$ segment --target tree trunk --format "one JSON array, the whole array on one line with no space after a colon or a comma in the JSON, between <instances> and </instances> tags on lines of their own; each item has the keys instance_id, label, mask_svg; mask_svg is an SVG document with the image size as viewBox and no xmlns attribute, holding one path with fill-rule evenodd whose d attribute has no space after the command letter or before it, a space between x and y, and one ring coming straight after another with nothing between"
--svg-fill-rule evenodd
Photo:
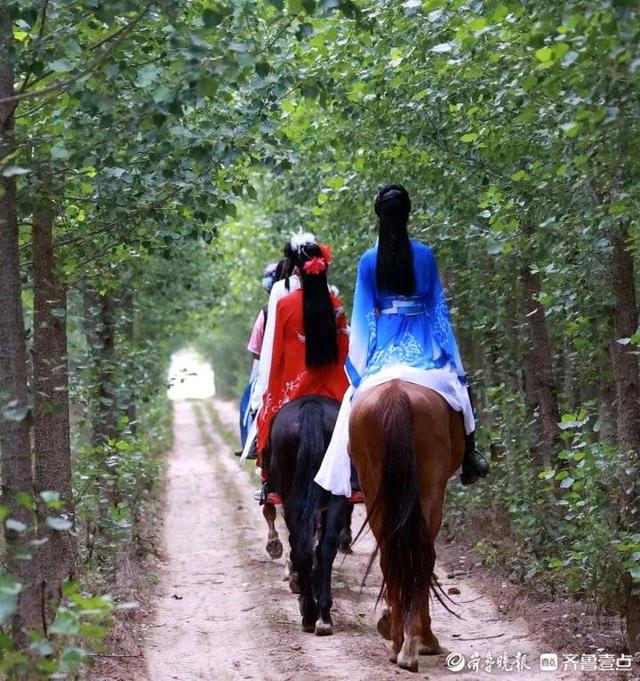
<instances>
[{"instance_id":1,"label":"tree trunk","mask_svg":"<svg viewBox=\"0 0 640 681\"><path fill-rule=\"evenodd\" d=\"M624 465L626 460L635 471L630 487L632 493L627 493L622 507L625 529L637 533L640 526L640 509L638 475L638 459L640 455L640 393L639 370L635 346L618 343L619 339L628 338L635 334L638 327L638 315L636 298L633 257L626 244L628 233L625 225L611 235L613 250L612 275L615 298L614 322L615 338L611 341L610 350L615 383L618 448ZM640 594L634 593L632 579L628 577L625 584L626 608L626 634L627 644L631 653L640 652Z\"/></svg>"},{"instance_id":2,"label":"tree trunk","mask_svg":"<svg viewBox=\"0 0 640 681\"><path fill-rule=\"evenodd\" d=\"M13 621L14 637L18 646L25 647L28 642L24 630L41 628L42 620L39 593L38 565L35 555L25 561L23 555L32 553L29 542L33 537L35 517L27 505L19 503L18 493L33 495L33 486L27 380L25 338L22 309L15 177L5 177L0 174L0 448L2 454L2 504L6 506L14 523L4 524L7 569L19 579L23 586L18 598L18 609ZM12 25L10 7L0 5L0 99L14 96L14 76L12 64ZM12 104L0 104L0 168L4 164L4 160L15 148ZM18 531L22 522L27 529Z\"/></svg>"},{"instance_id":3,"label":"tree trunk","mask_svg":"<svg viewBox=\"0 0 640 681\"><path fill-rule=\"evenodd\" d=\"M558 424L560 419L552 366L552 349L544 310L539 301L539 296L541 292L541 283L539 274L532 272L528 266L523 269L521 278L524 288L529 332L532 349L530 370L527 375L534 381L531 388L540 410L542 422L542 458L545 465L549 466L560 442L560 430Z\"/></svg>"},{"instance_id":4,"label":"tree trunk","mask_svg":"<svg viewBox=\"0 0 640 681\"><path fill-rule=\"evenodd\" d=\"M124 338L127 345L128 349L133 349L134 337L134 313L133 294L130 289L122 293L121 302L121 307L124 319ZM128 420L131 433L135 435L136 431L137 422L136 396L134 387L127 397L128 401L126 408L126 413Z\"/></svg>"},{"instance_id":5,"label":"tree trunk","mask_svg":"<svg viewBox=\"0 0 640 681\"><path fill-rule=\"evenodd\" d=\"M117 418L114 379L115 323L115 305L112 296L99 294L92 288L86 287L84 293L85 331L91 357L95 384L91 417L92 427L92 443L97 446L115 437Z\"/></svg>"},{"instance_id":6,"label":"tree trunk","mask_svg":"<svg viewBox=\"0 0 640 681\"><path fill-rule=\"evenodd\" d=\"M43 204L34 216L33 239L34 342L33 348L35 489L37 494L46 491L58 492L62 505L56 512L41 503L40 538L48 541L41 548L41 566L44 591L44 611L49 617L60 599L62 583L75 573L75 540L69 532L55 530L46 523L46 515L75 523L71 483L71 461L69 419L66 319L66 291L56 275L53 246L53 216L48 197L43 197Z\"/></svg>"},{"instance_id":7,"label":"tree trunk","mask_svg":"<svg viewBox=\"0 0 640 681\"><path fill-rule=\"evenodd\" d=\"M85 330L91 358L91 366L94 385L92 392L90 411L92 445L97 448L104 448L110 440L114 440L117 435L117 409L114 379L115 323L115 304L112 296L99 294L91 286L84 289L84 304ZM109 457L101 453L101 457L104 473L100 483L103 489L98 513L101 526L108 522L109 506L116 506L119 500L117 474L109 464Z\"/></svg>"}]
</instances>

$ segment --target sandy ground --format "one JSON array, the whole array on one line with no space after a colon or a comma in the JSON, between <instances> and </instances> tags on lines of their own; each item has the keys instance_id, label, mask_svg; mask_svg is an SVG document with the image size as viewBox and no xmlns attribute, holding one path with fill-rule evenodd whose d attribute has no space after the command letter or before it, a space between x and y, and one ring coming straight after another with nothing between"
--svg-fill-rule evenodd
<instances>
[{"instance_id":1,"label":"sandy ground","mask_svg":"<svg viewBox=\"0 0 640 681\"><path fill-rule=\"evenodd\" d=\"M546 649L534 639L523 620L509 619L499 613L493 601L460 577L449 579L443 566L437 570L445 590L455 586L461 593L454 596L461 619L451 616L437 603L433 609L433 627L441 642L449 651L466 655L466 668L458 673L447 670L444 656L422 657L419 675L403 672L389 662L390 646L376 632L378 613L374 609L380 575L374 570L363 590L359 587L373 542L368 534L355 545L353 555L337 557L334 569L334 635L326 638L302 633L296 598L283 580L284 560L271 561L265 551L266 526L253 496L258 481L241 468L210 419L211 401L175 401L175 440L168 467L167 505L164 532L166 559L162 567L155 621L146 630L146 656L150 681L179 681L252 679L257 681L314 680L382 681L399 678L429 678L488 679L495 676L528 679L580 679L578 672L540 672L538 655ZM235 431L236 412L231 404L214 399L215 408L224 425ZM506 655L514 670L504 673L496 669L497 658ZM360 506L354 515L354 529L360 526L364 512ZM467 668L475 652L479 662L479 671ZM517 655L531 668L518 670L514 663ZM281 517L277 523L286 547L286 534ZM495 663L490 672L482 670L491 655Z\"/></svg>"}]
</instances>

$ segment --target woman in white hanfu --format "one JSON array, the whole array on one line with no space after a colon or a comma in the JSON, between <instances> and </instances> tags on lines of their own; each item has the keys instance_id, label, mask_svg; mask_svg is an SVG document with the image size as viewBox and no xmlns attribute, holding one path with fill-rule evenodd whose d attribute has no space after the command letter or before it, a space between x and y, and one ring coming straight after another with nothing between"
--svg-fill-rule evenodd
<instances>
[{"instance_id":1,"label":"woman in white hanfu","mask_svg":"<svg viewBox=\"0 0 640 681\"><path fill-rule=\"evenodd\" d=\"M284 278L277 281L272 286L267 307L266 320L257 374L251 396L250 407L252 413L258 414L262 407L264 395L268 385L271 366L275 330L276 326L276 311L278 302L285 296L301 287L300 277L292 272L295 259L295 253L307 244L316 243L315 235L307 232L302 232L291 237L284 247L284 257L290 264L289 271ZM254 420L248 433L241 457L242 462L248 457L257 432L257 424Z\"/></svg>"},{"instance_id":2,"label":"woman in white hanfu","mask_svg":"<svg viewBox=\"0 0 640 681\"><path fill-rule=\"evenodd\" d=\"M366 252L359 261L353 306L349 352L345 367L351 384L344 397L333 437L315 480L323 488L337 495L351 496L351 467L348 452L348 430L352 399L369 388L394 379L403 380L430 388L439 393L453 409L460 412L465 425L466 443L461 479L466 486L487 475L489 464L475 448L475 423L464 371L450 319L450 314L434 255L429 247L409 238L407 228L411 206L409 195L402 185L387 185L376 196L374 206L378 223L378 244Z\"/></svg>"}]
</instances>

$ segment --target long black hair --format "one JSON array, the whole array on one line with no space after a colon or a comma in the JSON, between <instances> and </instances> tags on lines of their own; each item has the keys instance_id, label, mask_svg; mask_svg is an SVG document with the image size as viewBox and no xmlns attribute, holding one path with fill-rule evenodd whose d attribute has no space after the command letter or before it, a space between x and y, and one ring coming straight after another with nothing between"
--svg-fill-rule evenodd
<instances>
[{"instance_id":1,"label":"long black hair","mask_svg":"<svg viewBox=\"0 0 640 681\"><path fill-rule=\"evenodd\" d=\"M294 270L294 266L291 260L287 256L278 262L275 270L274 277L274 283L283 279L290 277Z\"/></svg>"},{"instance_id":2,"label":"long black hair","mask_svg":"<svg viewBox=\"0 0 640 681\"><path fill-rule=\"evenodd\" d=\"M401 184L391 184L382 188L376 196L374 206L375 212L379 220L379 241L376 266L376 282L378 291L386 291L402 295L414 295L416 284L411 245L409 238L407 226L411 209L411 203L408 192Z\"/></svg>"},{"instance_id":3,"label":"long black hair","mask_svg":"<svg viewBox=\"0 0 640 681\"><path fill-rule=\"evenodd\" d=\"M329 293L326 267L322 272L314 273L305 271L304 264L315 258L323 258L323 252L318 244L306 244L296 252L296 264L299 270L302 284L303 306L303 319L305 339L305 359L307 367L311 368L324 366L338 361L337 325L334 309Z\"/></svg>"}]
</instances>

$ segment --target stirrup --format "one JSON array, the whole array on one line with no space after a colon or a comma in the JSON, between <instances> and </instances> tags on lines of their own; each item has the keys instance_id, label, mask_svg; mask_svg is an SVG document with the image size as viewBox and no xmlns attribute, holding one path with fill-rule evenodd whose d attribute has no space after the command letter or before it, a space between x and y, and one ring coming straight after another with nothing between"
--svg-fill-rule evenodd
<instances>
[{"instance_id":1,"label":"stirrup","mask_svg":"<svg viewBox=\"0 0 640 681\"><path fill-rule=\"evenodd\" d=\"M267 485L268 485L267 481L263 481L261 488L254 493L254 499L259 502L259 505L263 505L267 499L268 494Z\"/></svg>"}]
</instances>

